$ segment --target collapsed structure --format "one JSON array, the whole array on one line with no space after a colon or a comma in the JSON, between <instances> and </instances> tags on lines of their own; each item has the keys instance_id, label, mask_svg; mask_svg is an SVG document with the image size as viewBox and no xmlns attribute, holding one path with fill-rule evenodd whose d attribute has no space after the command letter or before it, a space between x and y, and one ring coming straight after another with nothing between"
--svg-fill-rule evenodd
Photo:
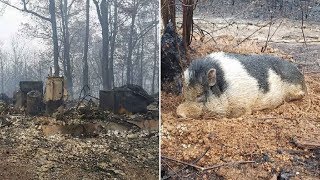
<instances>
[{"instance_id":1,"label":"collapsed structure","mask_svg":"<svg viewBox=\"0 0 320 180\"><path fill-rule=\"evenodd\" d=\"M12 100L14 110L21 112L22 111L29 115L38 115L43 114L52 115L60 109L66 112L66 104L70 103L65 85L65 81L63 77L58 77L50 76L46 79L45 88L42 81L21 81L19 84L19 90L14 93ZM144 113L148 112L148 107L151 103L155 104L152 106L158 106L157 100L151 96L141 87L137 85L130 84L120 87L116 87L111 90L101 90L99 94L99 98L94 97L86 93L83 98L79 98L78 107L80 103L88 97L98 99L99 101L99 108L117 114L127 114ZM11 103L10 97L2 93L0 96L0 100L7 104ZM158 108L151 107L152 111L158 111Z\"/></svg>"}]
</instances>

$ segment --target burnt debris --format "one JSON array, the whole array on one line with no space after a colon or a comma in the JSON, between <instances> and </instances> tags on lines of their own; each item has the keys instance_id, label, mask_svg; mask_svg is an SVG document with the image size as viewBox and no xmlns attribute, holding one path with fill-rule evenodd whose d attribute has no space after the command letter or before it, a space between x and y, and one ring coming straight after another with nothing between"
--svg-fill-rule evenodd
<instances>
[{"instance_id":1,"label":"burnt debris","mask_svg":"<svg viewBox=\"0 0 320 180\"><path fill-rule=\"evenodd\" d=\"M162 82L161 87L162 91L171 92L176 92L179 88L178 89L179 83L178 84L177 81L178 77L180 77L182 73L182 64L187 62L186 61L186 51L183 45L183 43L182 39L176 32L173 24L170 22L167 26L161 38L161 80ZM167 83L175 83L176 87L168 86L164 86L162 85Z\"/></svg>"},{"instance_id":2,"label":"burnt debris","mask_svg":"<svg viewBox=\"0 0 320 180\"><path fill-rule=\"evenodd\" d=\"M108 91L100 91L100 107L101 109L105 109L119 114L128 113L145 113L148 111L147 106L156 100L151 96L141 87L137 85L129 84L130 85L125 85L121 87L117 87L112 90Z\"/></svg>"}]
</instances>

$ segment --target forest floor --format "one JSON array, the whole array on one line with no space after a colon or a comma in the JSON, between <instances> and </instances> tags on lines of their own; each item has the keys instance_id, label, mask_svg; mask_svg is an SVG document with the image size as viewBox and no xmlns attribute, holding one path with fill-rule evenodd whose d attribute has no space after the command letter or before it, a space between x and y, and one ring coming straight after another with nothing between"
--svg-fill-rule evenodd
<instances>
[{"instance_id":1,"label":"forest floor","mask_svg":"<svg viewBox=\"0 0 320 180\"><path fill-rule=\"evenodd\" d=\"M166 93L161 93L161 133L162 172L162 178L167 179L275 179L319 179L320 175L320 68L320 24L307 23L304 31L307 43L306 47L300 28L301 22L285 19L272 25L270 36L277 29L264 53L276 55L299 64L303 69L308 90L308 95L302 100L286 103L275 109L256 112L251 115L246 115L239 118L218 118L208 115L195 119L190 118L186 119L179 118L176 113L177 106L184 101L182 96ZM256 53L260 54L267 38L269 26L264 26L269 22L245 21L230 19L195 17L195 35L189 53L189 59L204 56L209 53L219 51L242 53ZM209 167L217 165L222 165L203 171L200 167L194 168L178 163L174 160L178 160L202 167ZM204 30L205 37L201 37L200 29ZM277 28L281 21L281 26Z\"/></svg>"},{"instance_id":2,"label":"forest floor","mask_svg":"<svg viewBox=\"0 0 320 180\"><path fill-rule=\"evenodd\" d=\"M86 112L74 111L71 115L60 117L47 117L43 116L35 117L26 116L19 114L8 114L0 116L0 179L100 179L158 179L159 146L158 123L157 118L149 118L144 115L115 115L111 113L97 111L88 109ZM120 123L121 119L135 121L138 119L143 121L143 123L150 122L144 129L137 128L137 126Z\"/></svg>"}]
</instances>

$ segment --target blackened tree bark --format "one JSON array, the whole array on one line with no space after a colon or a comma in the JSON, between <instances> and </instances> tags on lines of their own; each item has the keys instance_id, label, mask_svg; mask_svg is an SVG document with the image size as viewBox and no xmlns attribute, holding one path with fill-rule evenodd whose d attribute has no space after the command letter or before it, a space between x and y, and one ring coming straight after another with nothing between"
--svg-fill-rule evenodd
<instances>
[{"instance_id":1,"label":"blackened tree bark","mask_svg":"<svg viewBox=\"0 0 320 180\"><path fill-rule=\"evenodd\" d=\"M56 19L55 4L55 0L49 0L49 6L50 20L52 28L52 37L54 49L54 74L55 76L59 76L59 70L60 72L58 60L59 56L58 41L57 30ZM24 2L25 7L26 5L25 0L23 0Z\"/></svg>"},{"instance_id":2,"label":"blackened tree bark","mask_svg":"<svg viewBox=\"0 0 320 180\"><path fill-rule=\"evenodd\" d=\"M89 23L90 4L90 0L86 0L86 28L85 37L84 48L83 65L83 87L87 87L86 86L90 88L89 83L88 63L88 55L89 37ZM89 89L85 88L84 89L84 93L87 94Z\"/></svg>"},{"instance_id":3,"label":"blackened tree bark","mask_svg":"<svg viewBox=\"0 0 320 180\"><path fill-rule=\"evenodd\" d=\"M113 69L114 59L115 47L117 32L118 34L118 4L117 0L114 0L114 13L113 28L111 40L110 47L110 58L109 69L111 80L111 87L114 87L114 67Z\"/></svg>"},{"instance_id":4,"label":"blackened tree bark","mask_svg":"<svg viewBox=\"0 0 320 180\"><path fill-rule=\"evenodd\" d=\"M137 84L138 86L139 82L139 70L140 68L139 67L141 54L140 47L141 49L140 43L141 42L137 43L137 48L135 48L135 60L133 62L135 63L133 63L132 74L133 74L131 82L133 83L131 84ZM135 77L134 75L135 75L133 72L136 70L137 73ZM136 68L135 66L136 64Z\"/></svg>"},{"instance_id":5,"label":"blackened tree bark","mask_svg":"<svg viewBox=\"0 0 320 180\"><path fill-rule=\"evenodd\" d=\"M108 12L108 1L106 0L101 0L100 7L97 0L93 0L94 3L96 7L99 21L102 29L102 56L101 60L102 76L102 82L103 88L104 90L108 90L111 89L111 83L109 75L109 56L109 31Z\"/></svg>"},{"instance_id":6,"label":"blackened tree bark","mask_svg":"<svg viewBox=\"0 0 320 180\"><path fill-rule=\"evenodd\" d=\"M65 68L64 75L65 73L66 79L67 89L72 100L73 96L73 88L72 69L70 59L70 41L69 22L68 4L68 0L61 0L60 4L61 16L62 23L63 41L63 45L64 49L63 53L63 57Z\"/></svg>"},{"instance_id":7,"label":"blackened tree bark","mask_svg":"<svg viewBox=\"0 0 320 180\"><path fill-rule=\"evenodd\" d=\"M139 84L142 88L143 86L143 67L144 51L144 38L142 38L141 41L141 48L140 57L140 61L139 65L140 63L139 78Z\"/></svg>"},{"instance_id":8,"label":"blackened tree bark","mask_svg":"<svg viewBox=\"0 0 320 180\"><path fill-rule=\"evenodd\" d=\"M163 25L165 28L170 21L174 24L174 26L176 25L176 21L175 19L176 17L175 6L176 8L175 4L175 0L161 0L161 13L163 24Z\"/></svg>"},{"instance_id":9,"label":"blackened tree bark","mask_svg":"<svg viewBox=\"0 0 320 180\"><path fill-rule=\"evenodd\" d=\"M127 63L127 75L126 73L127 79L127 84L131 84L132 76L132 62L133 44L133 37L135 21L137 12L137 5L136 0L134 0L133 3L133 5L131 13L131 18L130 31L129 35L128 48Z\"/></svg>"},{"instance_id":10,"label":"blackened tree bark","mask_svg":"<svg viewBox=\"0 0 320 180\"><path fill-rule=\"evenodd\" d=\"M182 24L183 28L183 32L182 37L183 35L184 44L185 48L191 44L191 34L193 26L193 19L194 1L192 0L183 0L183 5L182 3L183 11L183 22Z\"/></svg>"}]
</instances>

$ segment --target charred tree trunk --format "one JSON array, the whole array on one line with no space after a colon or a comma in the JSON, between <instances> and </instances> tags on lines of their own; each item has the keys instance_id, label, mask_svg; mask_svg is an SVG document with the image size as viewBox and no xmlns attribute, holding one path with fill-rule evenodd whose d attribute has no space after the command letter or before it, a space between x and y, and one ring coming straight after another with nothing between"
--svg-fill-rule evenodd
<instances>
[{"instance_id":1,"label":"charred tree trunk","mask_svg":"<svg viewBox=\"0 0 320 180\"><path fill-rule=\"evenodd\" d=\"M54 74L55 76L59 76L59 65L58 61L59 55L58 43L57 28L56 20L55 5L55 0L50 0L49 3L49 7L50 19L52 30L52 37L54 49Z\"/></svg>"},{"instance_id":2,"label":"charred tree trunk","mask_svg":"<svg viewBox=\"0 0 320 180\"><path fill-rule=\"evenodd\" d=\"M118 4L117 0L114 0L114 15L113 26L112 37L110 46L110 62L109 66L110 72L111 83L111 87L114 87L114 70L113 66L114 62L114 58L115 46L116 38L118 30Z\"/></svg>"},{"instance_id":3,"label":"charred tree trunk","mask_svg":"<svg viewBox=\"0 0 320 180\"><path fill-rule=\"evenodd\" d=\"M100 24L101 24L102 32L102 56L101 60L102 76L102 82L103 88L104 90L108 90L111 89L111 83L109 75L109 32L108 13L108 1L106 0L102 0L99 8L98 2L97 0L93 0L95 5L97 9L97 12Z\"/></svg>"},{"instance_id":4,"label":"charred tree trunk","mask_svg":"<svg viewBox=\"0 0 320 180\"><path fill-rule=\"evenodd\" d=\"M136 54L133 66L133 68L136 68L132 70L133 72L137 71L135 72L139 73L139 67L141 54L140 47L141 49L139 42L138 44L138 48L137 46L136 51L135 55ZM136 75L132 73L133 75L131 83L132 81L132 84L139 84L139 74Z\"/></svg>"},{"instance_id":5,"label":"charred tree trunk","mask_svg":"<svg viewBox=\"0 0 320 180\"><path fill-rule=\"evenodd\" d=\"M130 31L129 38L128 47L127 64L127 84L131 84L132 74L132 61L133 45L133 37L134 29L136 14L137 9L135 5L136 3L134 0L134 6L131 19Z\"/></svg>"},{"instance_id":6,"label":"charred tree trunk","mask_svg":"<svg viewBox=\"0 0 320 180\"><path fill-rule=\"evenodd\" d=\"M142 38L141 43L141 50L140 57L140 61L139 65L140 64L139 79L139 84L142 88L143 86L143 67L144 51L144 38Z\"/></svg>"},{"instance_id":7,"label":"charred tree trunk","mask_svg":"<svg viewBox=\"0 0 320 180\"><path fill-rule=\"evenodd\" d=\"M174 26L176 25L176 21L175 19L176 15L175 8L175 0L161 0L161 14L164 27L166 27L169 22L171 21L174 25Z\"/></svg>"},{"instance_id":8,"label":"charred tree trunk","mask_svg":"<svg viewBox=\"0 0 320 180\"><path fill-rule=\"evenodd\" d=\"M103 88L108 90L111 89L110 80L108 72L109 72L109 68L108 64L109 64L108 60L109 52L109 32L108 13L108 1L104 0L102 0L101 3L100 7L101 7L102 25L102 34L103 40L102 55L103 79Z\"/></svg>"},{"instance_id":9,"label":"charred tree trunk","mask_svg":"<svg viewBox=\"0 0 320 180\"><path fill-rule=\"evenodd\" d=\"M88 61L88 54L89 36L89 20L90 0L86 0L86 27L85 38L84 49L83 66L83 87L85 87L86 86L90 88L89 84ZM84 88L84 93L86 94L90 92L86 91L90 89Z\"/></svg>"},{"instance_id":10,"label":"charred tree trunk","mask_svg":"<svg viewBox=\"0 0 320 180\"><path fill-rule=\"evenodd\" d=\"M26 59L24 59L24 77L23 75L24 80L27 80L28 78L27 65Z\"/></svg>"},{"instance_id":11,"label":"charred tree trunk","mask_svg":"<svg viewBox=\"0 0 320 180\"><path fill-rule=\"evenodd\" d=\"M183 0L183 5L182 3L183 9L183 24L182 22L183 30L183 35L182 33L185 48L191 44L191 35L193 27L193 15L194 1L192 0Z\"/></svg>"},{"instance_id":12,"label":"charred tree trunk","mask_svg":"<svg viewBox=\"0 0 320 180\"><path fill-rule=\"evenodd\" d=\"M121 86L125 85L124 84L124 71L121 71Z\"/></svg>"},{"instance_id":13,"label":"charred tree trunk","mask_svg":"<svg viewBox=\"0 0 320 180\"><path fill-rule=\"evenodd\" d=\"M63 56L65 64L65 70L64 75L65 73L66 79L67 89L70 95L71 99L73 98L73 89L72 70L70 60L70 41L69 22L69 16L67 8L68 6L68 2L67 0L63 0L63 4L61 0L61 2L60 6L61 10L62 24L63 35L63 39L64 51Z\"/></svg>"}]
</instances>

